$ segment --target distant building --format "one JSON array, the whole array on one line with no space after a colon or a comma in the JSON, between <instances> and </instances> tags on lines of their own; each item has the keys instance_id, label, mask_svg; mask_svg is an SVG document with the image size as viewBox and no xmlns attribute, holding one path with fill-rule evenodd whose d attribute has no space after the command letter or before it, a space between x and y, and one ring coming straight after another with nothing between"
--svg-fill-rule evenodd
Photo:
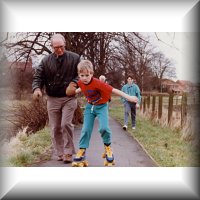
<instances>
[{"instance_id":1,"label":"distant building","mask_svg":"<svg viewBox=\"0 0 200 200\"><path fill-rule=\"evenodd\" d=\"M170 93L180 94L182 92L182 88L180 88L180 85L174 81L169 79L163 79L161 82L161 88L162 90L160 91Z\"/></svg>"},{"instance_id":2,"label":"distant building","mask_svg":"<svg viewBox=\"0 0 200 200\"><path fill-rule=\"evenodd\" d=\"M189 93L194 92L198 92L199 90L199 85L197 84L195 84L189 81L183 80L177 80L176 82L172 80L168 79L163 79L161 83L162 91L163 92L165 92L177 94L182 94L184 92Z\"/></svg>"}]
</instances>

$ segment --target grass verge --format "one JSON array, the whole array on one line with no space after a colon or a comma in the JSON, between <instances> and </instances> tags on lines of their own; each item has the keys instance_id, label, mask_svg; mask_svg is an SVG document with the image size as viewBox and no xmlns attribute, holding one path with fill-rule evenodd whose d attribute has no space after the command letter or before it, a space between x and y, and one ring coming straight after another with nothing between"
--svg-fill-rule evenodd
<instances>
[{"instance_id":1,"label":"grass verge","mask_svg":"<svg viewBox=\"0 0 200 200\"><path fill-rule=\"evenodd\" d=\"M27 166L33 163L43 160L49 160L51 156L51 139L49 131L47 128L44 129L36 133L29 136L26 135L25 130L21 132L20 132L8 142L4 142L2 147L1 148L1 152L2 152L1 156L0 165L4 167L20 167Z\"/></svg>"},{"instance_id":2,"label":"grass verge","mask_svg":"<svg viewBox=\"0 0 200 200\"><path fill-rule=\"evenodd\" d=\"M140 142L145 149L157 163L160 167L195 167L200 166L199 157L199 149L193 146L191 142L183 140L179 132L173 130L168 127L163 127L157 123L154 123L147 119L141 117L141 116L137 115L137 123L136 121L137 126L136 130L131 130L130 118L128 126L129 124L128 132ZM115 103L109 107L111 107L110 111L110 116L117 120L117 121L123 125L123 121L124 113L122 105L117 104Z\"/></svg>"}]
</instances>

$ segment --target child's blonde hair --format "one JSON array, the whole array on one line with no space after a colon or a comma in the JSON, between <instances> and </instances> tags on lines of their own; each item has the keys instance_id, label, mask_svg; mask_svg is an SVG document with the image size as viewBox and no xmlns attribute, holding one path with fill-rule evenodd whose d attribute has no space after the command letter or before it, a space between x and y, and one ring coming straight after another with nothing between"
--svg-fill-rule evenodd
<instances>
[{"instance_id":1,"label":"child's blonde hair","mask_svg":"<svg viewBox=\"0 0 200 200\"><path fill-rule=\"evenodd\" d=\"M91 74L93 74L94 73L93 68L93 63L92 65L91 61L87 60L81 60L77 67L78 69L78 74L84 72L82 71L86 71L90 73Z\"/></svg>"}]
</instances>

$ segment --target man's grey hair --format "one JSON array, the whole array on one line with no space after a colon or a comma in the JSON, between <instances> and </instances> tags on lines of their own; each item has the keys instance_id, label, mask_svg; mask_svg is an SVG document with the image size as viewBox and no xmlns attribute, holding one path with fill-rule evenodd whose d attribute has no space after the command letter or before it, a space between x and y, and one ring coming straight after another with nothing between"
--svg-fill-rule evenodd
<instances>
[{"instance_id":1,"label":"man's grey hair","mask_svg":"<svg viewBox=\"0 0 200 200\"><path fill-rule=\"evenodd\" d=\"M61 34L54 34L51 38L51 45L52 45L54 40L58 39L62 39L65 45L66 41L63 35Z\"/></svg>"}]
</instances>

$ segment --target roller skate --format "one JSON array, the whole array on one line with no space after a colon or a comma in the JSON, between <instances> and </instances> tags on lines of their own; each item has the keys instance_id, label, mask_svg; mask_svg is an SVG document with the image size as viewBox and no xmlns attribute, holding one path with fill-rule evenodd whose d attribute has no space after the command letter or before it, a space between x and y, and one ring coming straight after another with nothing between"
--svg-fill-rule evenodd
<instances>
[{"instance_id":1,"label":"roller skate","mask_svg":"<svg viewBox=\"0 0 200 200\"><path fill-rule=\"evenodd\" d=\"M104 162L104 166L111 166L115 165L114 156L112 152L112 150L110 146L106 146L105 144L104 149L105 147L105 151L102 155L102 158L105 158Z\"/></svg>"},{"instance_id":2,"label":"roller skate","mask_svg":"<svg viewBox=\"0 0 200 200\"><path fill-rule=\"evenodd\" d=\"M73 158L72 167L87 167L89 165L88 161L85 160L86 156L85 157L86 150L84 149L79 149L79 150L74 159Z\"/></svg>"}]
</instances>

